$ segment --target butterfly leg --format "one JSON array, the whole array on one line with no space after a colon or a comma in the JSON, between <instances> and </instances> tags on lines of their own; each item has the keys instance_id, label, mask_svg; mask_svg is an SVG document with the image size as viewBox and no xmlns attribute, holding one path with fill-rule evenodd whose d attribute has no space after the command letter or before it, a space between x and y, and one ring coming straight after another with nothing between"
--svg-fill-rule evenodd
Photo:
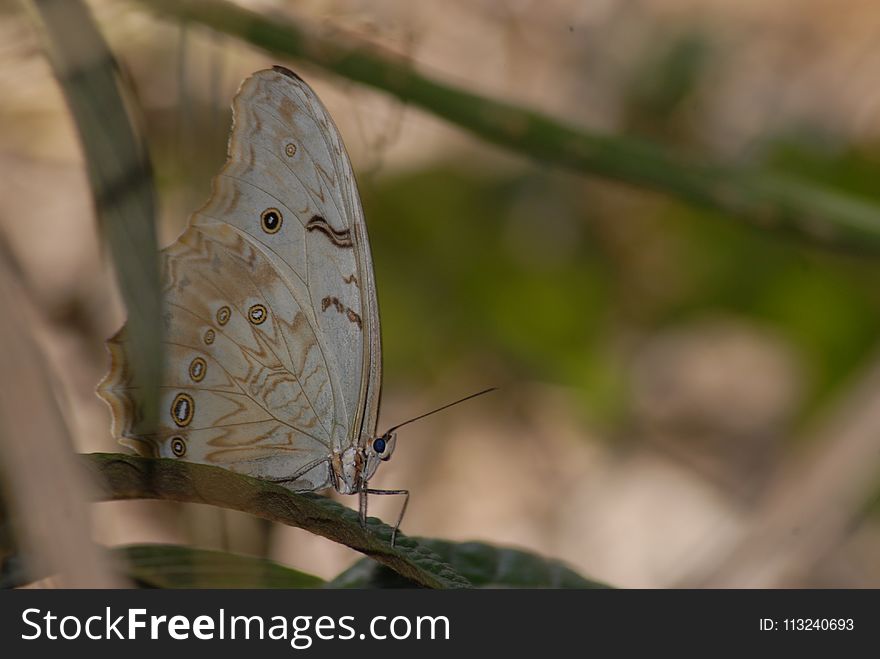
<instances>
[{"instance_id":1,"label":"butterfly leg","mask_svg":"<svg viewBox=\"0 0 880 659\"><path fill-rule=\"evenodd\" d=\"M383 489L374 489L370 488L363 491L364 499L367 494L384 495L404 495L405 499L396 523L392 532L391 542L392 548L395 544L396 536L406 511L410 496L409 490L401 489L395 489L391 490ZM363 510L365 516L366 511L366 501L364 501Z\"/></svg>"},{"instance_id":2,"label":"butterfly leg","mask_svg":"<svg viewBox=\"0 0 880 659\"><path fill-rule=\"evenodd\" d=\"M293 482L319 465L330 461L329 458L323 457L307 464L292 475L278 478L265 478L270 482L282 484L282 483ZM330 472L331 480L333 476L333 472L331 468Z\"/></svg>"},{"instance_id":3,"label":"butterfly leg","mask_svg":"<svg viewBox=\"0 0 880 659\"><path fill-rule=\"evenodd\" d=\"M359 521L362 528L366 529L367 513L367 507L368 501L366 488L363 488L358 491L359 497Z\"/></svg>"}]
</instances>

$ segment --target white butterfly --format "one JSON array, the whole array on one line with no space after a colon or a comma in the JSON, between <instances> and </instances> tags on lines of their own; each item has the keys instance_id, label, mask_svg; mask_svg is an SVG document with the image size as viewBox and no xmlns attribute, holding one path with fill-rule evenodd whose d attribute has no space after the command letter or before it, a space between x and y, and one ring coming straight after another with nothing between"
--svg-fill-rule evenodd
<instances>
[{"instance_id":1,"label":"white butterfly","mask_svg":"<svg viewBox=\"0 0 880 659\"><path fill-rule=\"evenodd\" d=\"M108 342L113 365L97 391L112 409L114 436L141 455L173 458L214 465L279 483L297 492L333 488L344 494L360 494L360 522L365 523L367 494L404 494L398 527L409 499L408 490L376 490L367 486L381 462L390 459L396 445L396 427L377 437L376 428L381 386L381 341L375 282L366 227L353 172L337 128L312 89L293 72L278 66L258 72L244 81L233 103L234 119L225 166L215 178L209 202L191 216L187 230L162 252L166 364L161 388L159 430L154 434L144 434L143 415L132 391L139 386L126 367L129 348L124 328Z\"/></svg>"}]
</instances>

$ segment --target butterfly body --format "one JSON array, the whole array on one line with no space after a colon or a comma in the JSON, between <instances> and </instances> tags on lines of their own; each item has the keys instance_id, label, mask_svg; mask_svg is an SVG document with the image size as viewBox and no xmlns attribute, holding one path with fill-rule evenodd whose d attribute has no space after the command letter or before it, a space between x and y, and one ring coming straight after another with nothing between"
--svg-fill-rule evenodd
<instances>
[{"instance_id":1,"label":"butterfly body","mask_svg":"<svg viewBox=\"0 0 880 659\"><path fill-rule=\"evenodd\" d=\"M376 437L381 381L381 343L376 291L366 226L353 173L338 130L312 89L291 71L277 67L256 73L244 81L234 101L227 162L215 178L208 202L192 215L185 232L161 252L165 357L157 432L147 432L140 406L136 376L127 369L130 346L124 328L108 342L112 367L97 390L112 410L114 435L140 454L222 466L235 472L270 480L300 492L332 487L342 494L365 494L378 465L393 453L394 436Z\"/></svg>"}]
</instances>

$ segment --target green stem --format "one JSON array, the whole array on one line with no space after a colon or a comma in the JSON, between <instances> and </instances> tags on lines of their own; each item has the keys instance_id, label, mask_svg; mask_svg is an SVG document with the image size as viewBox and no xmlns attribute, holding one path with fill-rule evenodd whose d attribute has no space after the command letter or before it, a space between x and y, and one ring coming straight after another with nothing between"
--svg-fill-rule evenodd
<instances>
[{"instance_id":1,"label":"green stem","mask_svg":"<svg viewBox=\"0 0 880 659\"><path fill-rule=\"evenodd\" d=\"M413 582L429 588L456 588L469 587L469 583L429 550L410 538L398 534L396 545L392 547L389 543L391 528L374 518L370 518L366 530L360 526L355 512L327 498L312 494L295 494L273 483L236 474L222 468L168 459L152 459L120 454L95 453L83 456L100 487L100 499L105 500L157 499L206 504L246 512L271 521L301 528L352 548L389 567Z\"/></svg>"},{"instance_id":2,"label":"green stem","mask_svg":"<svg viewBox=\"0 0 880 659\"><path fill-rule=\"evenodd\" d=\"M492 143L545 162L663 192L690 203L734 216L762 227L790 231L821 242L862 251L880 251L880 207L862 199L769 172L693 162L655 144L628 138L593 133L563 123L538 112L475 94L437 81L414 70L408 61L344 33L323 33L314 27L275 17L270 19L222 0L139 0L144 4L169 17L196 22L246 41L277 56L305 60L347 78L377 88L454 123Z\"/></svg>"}]
</instances>

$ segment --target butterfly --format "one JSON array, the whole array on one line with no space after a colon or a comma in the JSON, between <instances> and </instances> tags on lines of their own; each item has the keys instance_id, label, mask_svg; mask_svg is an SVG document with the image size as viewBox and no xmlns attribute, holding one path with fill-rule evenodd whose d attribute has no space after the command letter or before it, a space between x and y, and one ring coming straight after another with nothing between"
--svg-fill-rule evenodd
<instances>
[{"instance_id":1,"label":"butterfly","mask_svg":"<svg viewBox=\"0 0 880 659\"><path fill-rule=\"evenodd\" d=\"M97 389L112 411L113 435L138 454L221 466L233 471L282 484L295 492L332 488L343 494L359 494L361 523L366 523L367 494L397 494L405 496L398 527L410 495L406 490L380 490L367 486L381 462L389 460L396 446L396 429L376 435L382 368L380 326L374 274L366 224L351 164L336 126L312 88L291 70L276 65L246 78L235 97L227 161L213 181L210 200L191 216L186 230L161 253L165 355L158 432L147 434L136 394L138 383L126 367L131 349L124 327L108 341L112 367Z\"/></svg>"},{"instance_id":2,"label":"butterfly","mask_svg":"<svg viewBox=\"0 0 880 659\"><path fill-rule=\"evenodd\" d=\"M97 388L111 409L113 434L122 444L147 457L164 457L224 467L234 472L275 482L297 492L333 488L341 494L358 494L360 523L366 526L367 494L405 496L391 539L393 545L410 497L407 489L372 489L368 484L381 463L392 457L399 427L486 392L479 392L397 425L377 436L376 429L381 392L382 356L377 294L366 224L352 168L338 129L314 91L294 72L277 65L245 79L233 101L233 122L225 164L213 181L210 200L191 216L186 230L161 253L165 355L158 432L148 432L137 395L138 382L127 366L131 349L124 327L108 341L112 368Z\"/></svg>"}]
</instances>

